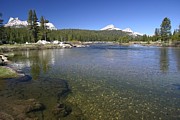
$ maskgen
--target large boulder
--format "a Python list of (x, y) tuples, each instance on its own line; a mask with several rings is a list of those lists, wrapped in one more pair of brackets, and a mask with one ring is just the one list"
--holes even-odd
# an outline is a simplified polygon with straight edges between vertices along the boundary
[(38, 43), (36, 44), (41, 44), (45, 45), (46, 44), (50, 44), (50, 42), (45, 40), (40, 40), (36, 42)]
[(8, 63), (7, 57), (3, 56), (5, 55), (0, 55), (0, 65), (3, 65)]
[(60, 47), (65, 48), (72, 48), (74, 46), (72, 44), (68, 43), (60, 42), (59, 45)]

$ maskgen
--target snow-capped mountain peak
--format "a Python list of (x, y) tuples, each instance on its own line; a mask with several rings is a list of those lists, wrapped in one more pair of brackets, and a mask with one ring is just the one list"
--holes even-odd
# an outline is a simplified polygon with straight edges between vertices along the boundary
[[(132, 32), (134, 31), (130, 29), (132, 28), (125, 28), (127, 29), (123, 29), (122, 31), (128, 33), (129, 35), (138, 36), (138, 35), (142, 36), (143, 34), (136, 32)], [(111, 25), (108, 25), (101, 29), (99, 30), (122, 30), (120, 28), (116, 28), (113, 24), (109, 24)]]
[(11, 16), (8, 22), (8, 23), (14, 20), (17, 20), (19, 18), (13, 18)]
[(51, 23), (46, 23), (47, 29), (56, 30), (58, 29)]
[(116, 28), (113, 24), (109, 24), (111, 25), (108, 25), (101, 29), (99, 30), (122, 30), (120, 28)]
[(135, 33), (132, 29), (131, 31), (131, 28), (127, 28), (123, 30), (122, 31), (132, 34), (130, 35), (139, 36), (137, 35), (143, 36), (143, 34), (136, 32)]
[(129, 28), (127, 28), (121, 31), (133, 33), (133, 31)]
[(137, 35), (143, 36), (143, 34), (136, 32), (132, 31), (131, 28), (127, 28), (123, 30), (122, 31), (132, 34), (130, 35), (139, 36)]
[[(7, 24), (3, 25), (6, 27), (17, 27), (15, 28), (27, 27), (28, 26), (28, 22), (27, 21), (23, 21), (19, 20), (18, 16), (17, 18), (10, 17), (10, 18)], [(57, 28), (51, 23), (46, 23), (47, 29), (53, 30), (57, 30)], [(39, 26), (41, 25), (39, 24), (41, 23), (37, 22)]]
[(17, 18), (19, 17), (15, 18), (10, 17), (10, 18), (7, 24), (3, 25), (6, 27), (20, 27), (25, 26), (23, 27), (27, 26), (28, 22), (27, 24), (27, 21), (22, 21)]
[(136, 32), (133, 33), (136, 35), (138, 35), (143, 36), (144, 34)]

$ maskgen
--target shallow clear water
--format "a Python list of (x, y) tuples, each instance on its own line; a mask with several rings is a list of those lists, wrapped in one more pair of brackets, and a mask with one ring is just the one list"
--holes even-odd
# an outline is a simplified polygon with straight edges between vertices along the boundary
[[(28, 75), (32, 76), (32, 80), (8, 87), (6, 82), (2, 83), (0, 87), (0, 97), (11, 97), (21, 99), (36, 98), (47, 106), (44, 112), (44, 119), (51, 119), (52, 116), (50, 111), (57, 102), (59, 98), (57, 96), (59, 88), (62, 87), (58, 81), (63, 80), (67, 81), (71, 91), (63, 100), (64, 101), (78, 107), (82, 112), (85, 119), (96, 120), (94, 119), (100, 120), (121, 119), (119, 120), (149, 119), (176, 120), (180, 119), (180, 49), (174, 48), (141, 47), (143, 46), (133, 47), (124, 47), (113, 45), (95, 45), (85, 48), (61, 49), (15, 52), (15, 56), (12, 60), (12, 66), (19, 69)], [(72, 115), (76, 110), (77, 109), (72, 109)], [(65, 119), (71, 119), (67, 117), (62, 118)]]

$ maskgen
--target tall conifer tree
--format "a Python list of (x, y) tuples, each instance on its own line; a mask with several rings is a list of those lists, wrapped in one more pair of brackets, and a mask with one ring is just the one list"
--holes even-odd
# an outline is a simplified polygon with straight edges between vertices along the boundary
[(4, 33), (5, 35), (4, 30), (3, 22), (4, 20), (2, 18), (2, 13), (0, 13), (0, 42), (3, 42), (5, 36)]
[(4, 26), (3, 25), (2, 13), (0, 13), (0, 27)]
[(28, 27), (30, 31), (31, 35), (32, 34), (32, 39), (31, 37), (29, 38), (34, 40), (33, 41), (33, 42), (37, 42), (38, 38), (38, 31), (39, 33), (38, 22), (37, 24), (38, 20), (35, 10), (29, 10), (28, 21), (27, 19), (28, 23)]
[(160, 34), (160, 30), (161, 29), (157, 28), (155, 30), (155, 36), (159, 36)]
[(40, 21), (40, 27), (41, 29), (45, 29), (45, 20), (43, 16), (41, 16)]
[(156, 41), (159, 40), (160, 36), (161, 36), (160, 29), (158, 28), (156, 28), (155, 31), (154, 35), (155, 33), (155, 39)]
[(166, 17), (166, 18), (163, 19), (161, 26), (161, 37), (162, 41), (166, 42), (169, 41), (171, 34), (171, 23), (170, 19)]
[(43, 16), (41, 16), (40, 21), (40, 37), (39, 35), (40, 39), (43, 39), (44, 41), (45, 37), (45, 20)]
[(50, 21), (46, 20), (42, 15), (40, 19), (40, 24), (41, 36), (40, 35), (41, 39), (47, 40), (47, 33), (48, 33), (47, 29), (47, 25), (46, 24)]
[(38, 31), (39, 33), (38, 22), (37, 24), (38, 20), (35, 10), (33, 12), (33, 32), (34, 42), (37, 42), (38, 38)]
[(29, 10), (28, 18), (27, 22), (28, 20), (28, 27), (31, 31), (33, 27), (32, 28), (33, 24), (33, 11), (31, 10)]
[(33, 36), (33, 11), (31, 10), (29, 10), (28, 17), (28, 21), (27, 19), (28, 24), (29, 36), (28, 41), (30, 42), (34, 42), (33, 39), (34, 39)]

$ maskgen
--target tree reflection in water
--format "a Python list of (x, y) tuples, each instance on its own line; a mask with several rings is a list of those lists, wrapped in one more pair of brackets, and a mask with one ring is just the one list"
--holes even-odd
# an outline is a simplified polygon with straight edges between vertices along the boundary
[(46, 73), (47, 73), (50, 68), (50, 63), (52, 55), (51, 51), (46, 50), (43, 50), (39, 51), (34, 51), (37, 53), (32, 53), (37, 56), (32, 57), (33, 60), (31, 62), (31, 73), (34, 80), (37, 80), (39, 76), (41, 73), (42, 71), (44, 75)]
[(175, 56), (176, 62), (177, 70), (180, 71), (180, 58), (179, 49), (173, 49), (173, 52)]
[(23, 70), (23, 68), (30, 68), (30, 73), (31, 75), (34, 80), (37, 80), (40, 75), (41, 74), (45, 74), (49, 71), (51, 63), (52, 64), (54, 64), (52, 60), (53, 60), (53, 55), (54, 55), (52, 51), (53, 50), (30, 50), (32, 51), (26, 50), (28, 51), (18, 52), (15, 54), (15, 57), (11, 58), (14, 62), (16, 67), (21, 70)]
[(168, 48), (161, 48), (160, 51), (160, 70), (163, 72), (167, 72), (169, 68), (169, 59), (168, 52)]

